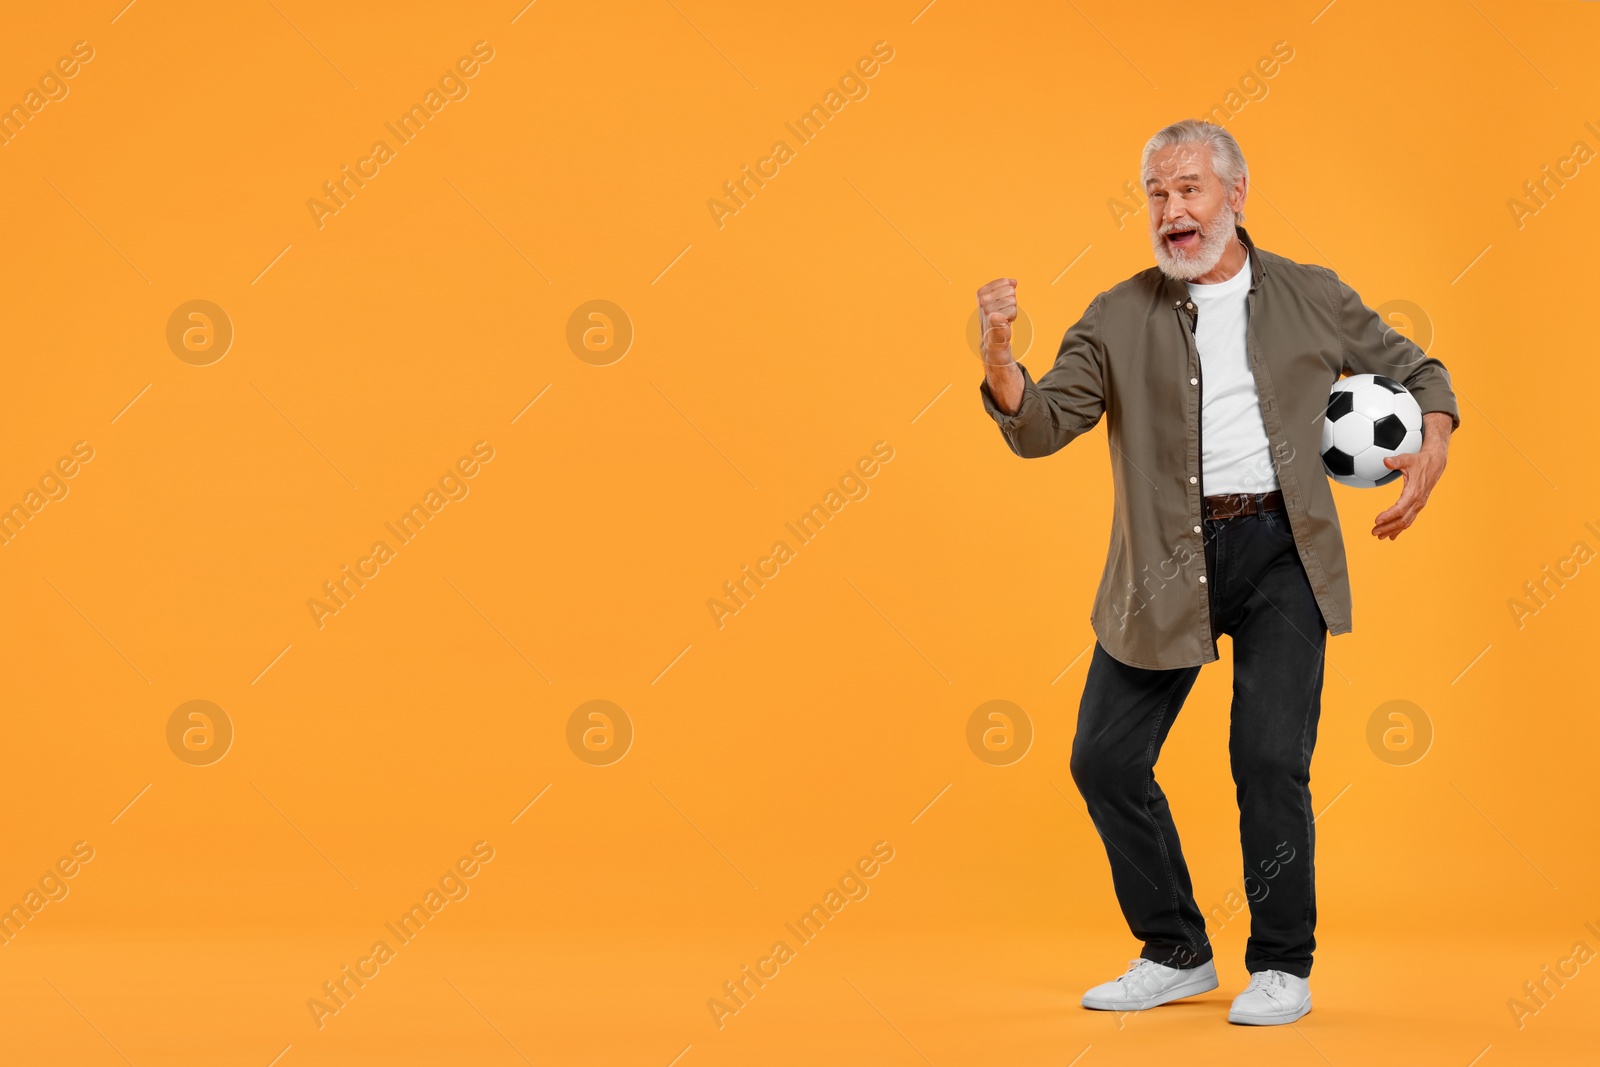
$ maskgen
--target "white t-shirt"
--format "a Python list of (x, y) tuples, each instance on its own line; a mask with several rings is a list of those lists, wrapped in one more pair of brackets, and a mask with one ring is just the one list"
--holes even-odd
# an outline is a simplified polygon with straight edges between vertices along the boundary
[(1215, 284), (1186, 283), (1196, 307), (1195, 338), (1202, 365), (1202, 482), (1205, 494), (1266, 492), (1279, 488), (1259, 402), (1259, 397), (1246, 352), (1247, 296), (1252, 276), (1248, 253), (1246, 263), (1231, 279)]

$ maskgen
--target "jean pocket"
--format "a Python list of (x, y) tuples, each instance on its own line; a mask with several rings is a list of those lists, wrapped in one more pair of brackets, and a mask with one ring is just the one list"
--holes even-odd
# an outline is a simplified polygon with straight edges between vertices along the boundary
[(1294, 538), (1292, 527), (1286, 511), (1280, 510), (1263, 511), (1264, 517), (1272, 529), (1273, 533), (1285, 541), (1292, 542)]

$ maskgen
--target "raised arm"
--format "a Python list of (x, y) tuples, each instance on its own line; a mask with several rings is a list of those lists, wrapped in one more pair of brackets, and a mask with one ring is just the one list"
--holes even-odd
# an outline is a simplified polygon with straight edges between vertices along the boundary
[(1100, 297), (1096, 297), (1080, 318), (1065, 334), (1053, 366), (1036, 383), (1027, 368), (1015, 360), (1011, 351), (1012, 323), (1017, 316), (1016, 279), (1003, 278), (992, 281), (978, 290), (981, 323), (985, 324), (982, 347), (986, 373), (979, 392), (986, 411), (994, 418), (1012, 452), (1026, 459), (1051, 455), (1094, 427), (1104, 414), (1105, 354), (1099, 331)]

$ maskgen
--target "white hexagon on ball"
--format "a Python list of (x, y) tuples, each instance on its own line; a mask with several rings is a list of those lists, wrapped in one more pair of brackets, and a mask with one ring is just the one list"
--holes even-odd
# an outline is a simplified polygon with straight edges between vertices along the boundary
[(1358, 389), (1351, 392), (1354, 411), (1365, 416), (1373, 422), (1393, 413), (1395, 409), (1394, 394), (1385, 389)]
[(1422, 425), (1422, 413), (1416, 399), (1408, 392), (1392, 395), (1393, 407), (1393, 413), (1400, 417), (1410, 431), (1413, 426), (1420, 432)]
[(1341, 417), (1333, 426), (1333, 445), (1347, 455), (1354, 457), (1370, 449), (1373, 444), (1373, 422), (1366, 416), (1353, 412)]
[(1371, 447), (1354, 457), (1354, 477), (1375, 485), (1389, 475), (1398, 473), (1385, 465), (1384, 459), (1391, 454), (1382, 448)]

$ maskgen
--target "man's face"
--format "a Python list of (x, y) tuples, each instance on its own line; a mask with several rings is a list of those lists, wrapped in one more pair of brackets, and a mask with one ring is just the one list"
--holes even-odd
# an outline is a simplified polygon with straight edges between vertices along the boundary
[(1246, 182), (1241, 178), (1232, 189), (1225, 188), (1212, 169), (1209, 145), (1178, 144), (1153, 154), (1144, 177), (1151, 224), (1151, 240), (1159, 268), (1169, 276), (1182, 281), (1195, 280), (1216, 267), (1235, 231), (1238, 210), (1242, 209)]

